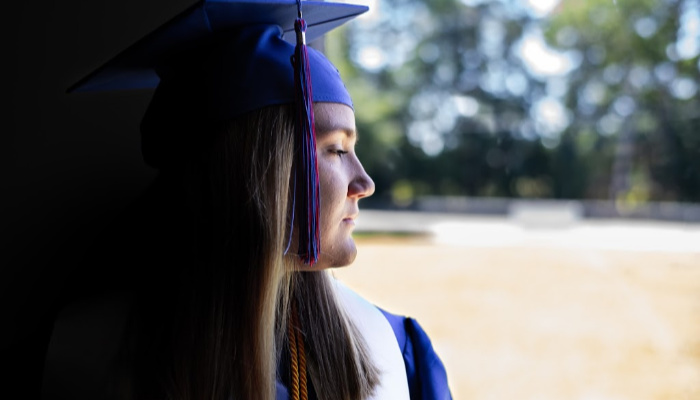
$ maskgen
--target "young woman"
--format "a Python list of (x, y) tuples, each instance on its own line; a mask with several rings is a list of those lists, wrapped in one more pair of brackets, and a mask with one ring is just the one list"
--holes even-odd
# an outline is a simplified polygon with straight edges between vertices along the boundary
[[(353, 148), (357, 139), (352, 102), (336, 70), (321, 53), (304, 47), (304, 33), (314, 37), (365, 10), (362, 6), (304, 2), (302, 22), (301, 4), (295, 0), (202, 1), (75, 86), (77, 90), (105, 90), (158, 85), (142, 123), (143, 155), (161, 173), (150, 191), (132, 208), (95, 254), (114, 268), (113, 279), (100, 285), (100, 296), (66, 309), (56, 322), (46, 364), (44, 392), (46, 398), (217, 399), (409, 399), (450, 398), (445, 372), (426, 335), (414, 321), (382, 312), (330, 277), (326, 269), (352, 264), (357, 251), (352, 236), (359, 200), (374, 193), (374, 183), (364, 170)], [(284, 40), (285, 31), (295, 25), (296, 46)]]

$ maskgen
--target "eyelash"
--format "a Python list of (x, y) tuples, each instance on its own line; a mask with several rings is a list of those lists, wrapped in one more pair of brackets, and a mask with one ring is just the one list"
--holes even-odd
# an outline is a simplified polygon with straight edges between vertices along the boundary
[(334, 152), (338, 157), (342, 158), (344, 155), (348, 153), (348, 151), (340, 150), (333, 150), (333, 154)]

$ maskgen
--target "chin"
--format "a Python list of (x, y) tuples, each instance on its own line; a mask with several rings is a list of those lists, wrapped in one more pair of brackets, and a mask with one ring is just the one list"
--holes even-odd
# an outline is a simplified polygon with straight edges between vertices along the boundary
[(327, 250), (322, 246), (321, 254), (318, 262), (315, 267), (315, 269), (323, 269), (343, 267), (347, 266), (353, 263), (357, 254), (356, 244), (352, 238), (348, 238), (345, 242), (339, 245), (325, 247)]

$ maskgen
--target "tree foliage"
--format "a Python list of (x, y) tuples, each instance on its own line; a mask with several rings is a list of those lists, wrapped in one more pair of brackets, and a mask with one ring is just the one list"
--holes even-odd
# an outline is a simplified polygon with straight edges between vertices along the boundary
[(609, 198), (632, 203), (651, 200), (700, 201), (700, 107), (697, 94), (700, 83), (700, 3), (696, 0), (562, 0), (553, 10), (541, 11), (520, 0), (382, 0), (373, 14), (332, 36), (331, 57), (339, 67), (355, 100), (358, 128), (362, 135), (357, 149), (377, 187), (376, 200), (404, 205), (423, 194), (552, 198)]

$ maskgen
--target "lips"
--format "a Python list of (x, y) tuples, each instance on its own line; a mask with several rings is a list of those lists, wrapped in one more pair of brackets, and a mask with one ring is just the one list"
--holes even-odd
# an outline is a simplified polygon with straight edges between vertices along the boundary
[(358, 217), (359, 213), (359, 211), (357, 211), (345, 217), (343, 220), (354, 220)]
[(355, 224), (355, 220), (357, 217), (359, 213), (360, 212), (358, 212), (346, 217), (342, 220), (342, 221), (346, 223), (350, 223), (354, 225)]

